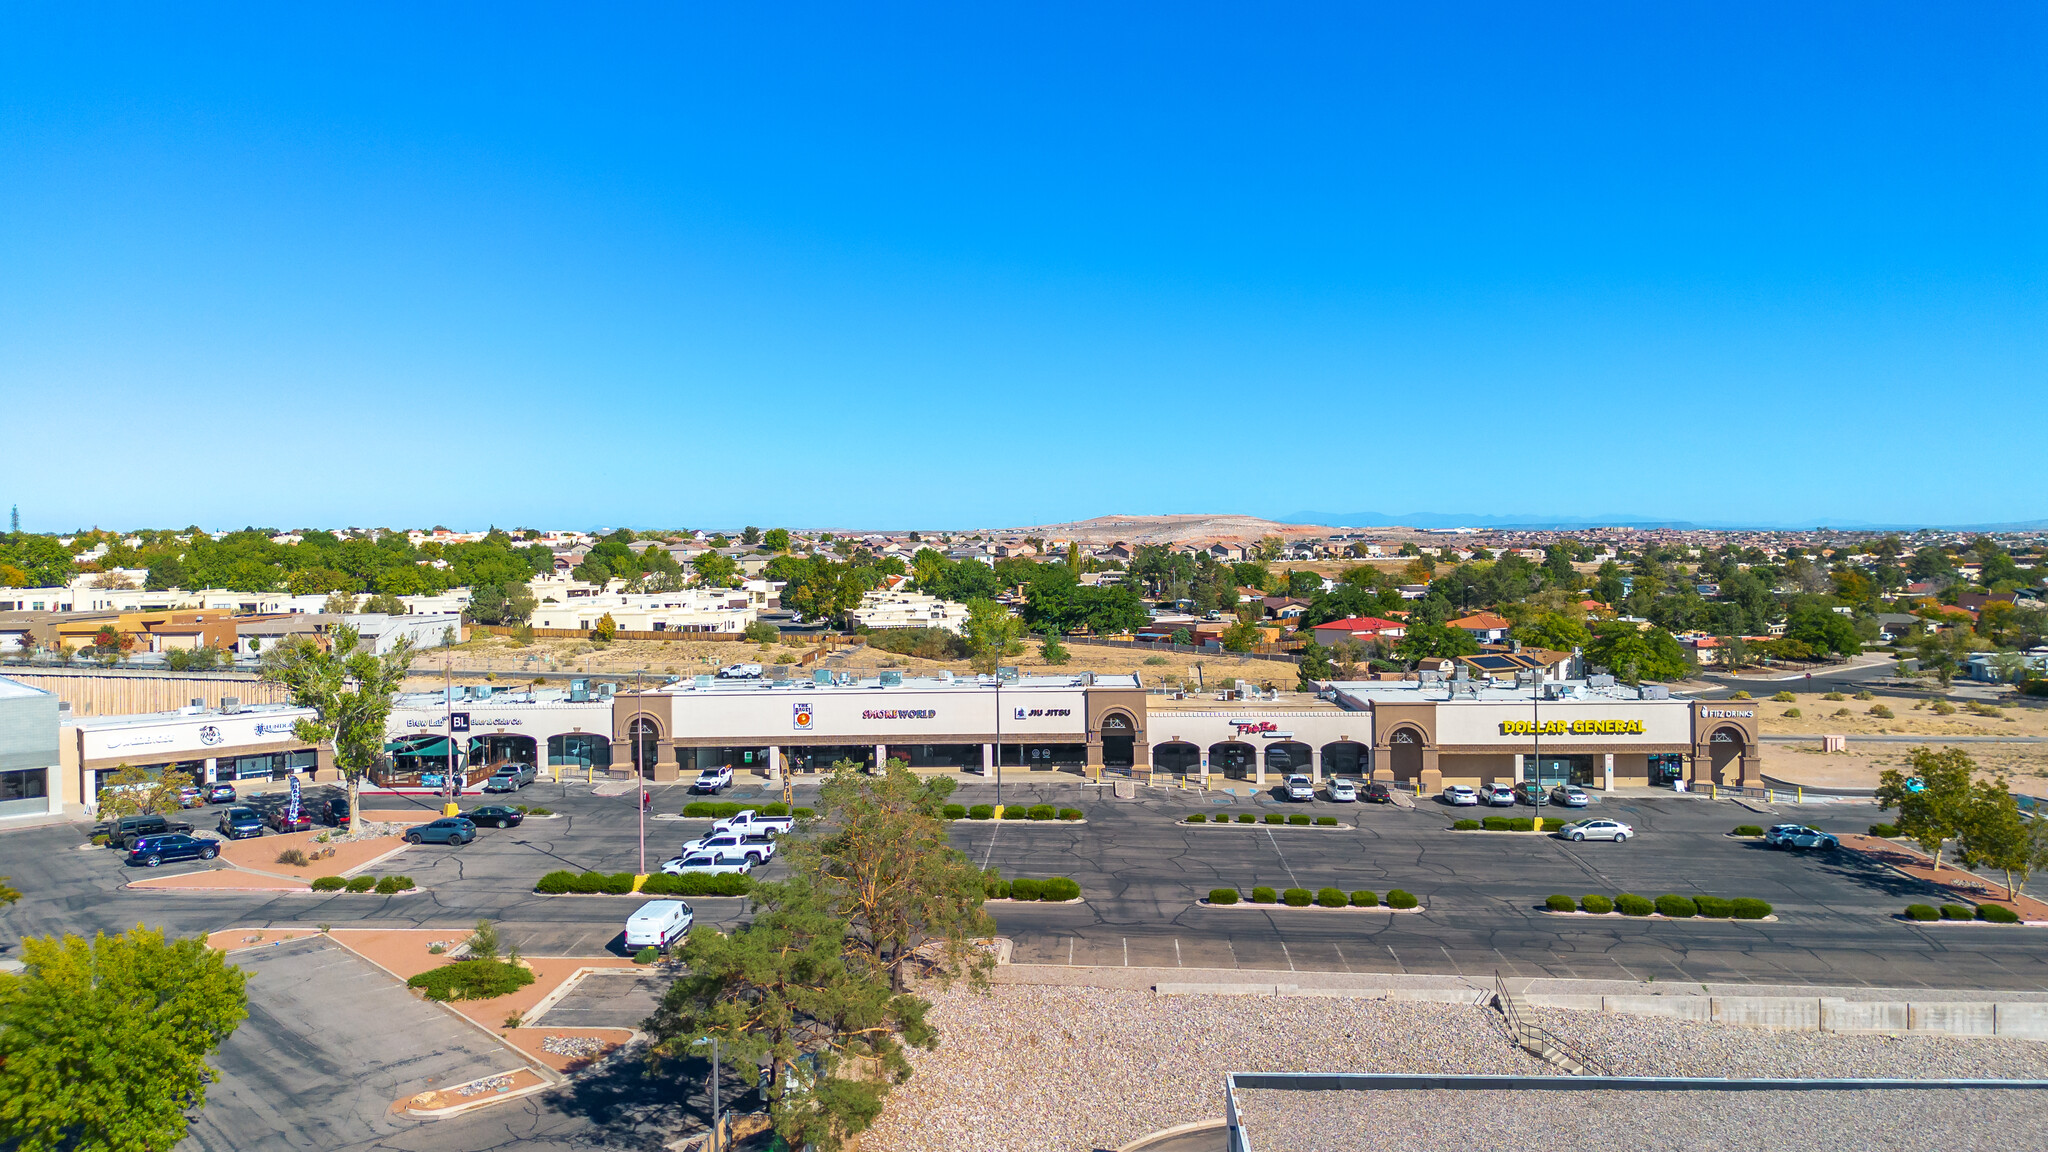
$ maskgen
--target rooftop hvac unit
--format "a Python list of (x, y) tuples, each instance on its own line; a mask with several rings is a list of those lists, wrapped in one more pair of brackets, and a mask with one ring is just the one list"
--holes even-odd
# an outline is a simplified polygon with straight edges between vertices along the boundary
[(1079, 676), (1079, 681), (1082, 686), (1092, 686), (1095, 681), (1095, 675), (1093, 671), (1082, 671)]
[[(813, 684), (821, 686), (828, 685), (833, 682), (833, 674), (831, 670), (822, 668), (813, 669), (812, 676)], [(700, 679), (708, 679), (708, 677), (700, 677)]]
[(1019, 679), (1018, 668), (1013, 667), (998, 667), (997, 672), (998, 682), (1015, 682)]
[(189, 702), (190, 708), (201, 710), (205, 709), (205, 702), (204, 698), (190, 698)]
[(1644, 700), (1666, 700), (1670, 699), (1668, 687), (1661, 685), (1647, 685), (1640, 686), (1640, 698)]
[(1608, 674), (1596, 674), (1588, 677), (1588, 686), (1592, 688), (1611, 688), (1615, 686), (1615, 678)]
[(597, 693), (600, 700), (608, 700), (612, 698), (616, 687), (615, 683), (607, 681), (603, 682), (598, 685)]
[(955, 678), (954, 674), (950, 669), (937, 671), (936, 677), (940, 683), (949, 684), (953, 683)]
[(699, 674), (692, 677), (693, 688), (702, 689), (706, 689), (712, 686), (715, 678), (711, 675), (707, 674)]
[(476, 700), (487, 700), (492, 696), (494, 689), (492, 685), (476, 685), (473, 689), (473, 695)]
[(573, 703), (584, 703), (589, 701), (590, 695), (587, 688), (580, 686), (581, 681), (571, 685), (568, 695), (568, 702)]
[(239, 712), (241, 703), (239, 697), (229, 697), (225, 696), (220, 699), (221, 712), (230, 714)]
[(887, 670), (880, 672), (879, 685), (885, 687), (900, 686), (902, 682), (902, 676), (900, 671)]

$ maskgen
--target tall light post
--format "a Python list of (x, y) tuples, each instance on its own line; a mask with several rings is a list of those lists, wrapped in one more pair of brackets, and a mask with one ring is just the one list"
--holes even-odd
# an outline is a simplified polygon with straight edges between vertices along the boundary
[(995, 686), (995, 741), (993, 749), (996, 766), (996, 804), (999, 808), (1002, 803), (1001, 725), (1002, 709), (1000, 698), (1001, 680), (1000, 669), (997, 670)]
[[(641, 753), (640, 732), (634, 732), (634, 764), (636, 776), (636, 793), (635, 800), (638, 818), (639, 860), (638, 874), (646, 876), (645, 829), (646, 813), (650, 794), (641, 774), (645, 769), (645, 760)], [(642, 712), (645, 707), (643, 679), (644, 669), (636, 670), (636, 715)]]

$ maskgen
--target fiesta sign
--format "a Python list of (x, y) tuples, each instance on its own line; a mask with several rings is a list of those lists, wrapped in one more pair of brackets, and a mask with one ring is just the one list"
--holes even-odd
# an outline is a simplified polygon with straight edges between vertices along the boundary
[(1504, 736), (1568, 735), (1600, 735), (1645, 734), (1644, 722), (1639, 719), (1627, 720), (1561, 720), (1542, 722), (1512, 720), (1499, 722), (1499, 733)]
[(1233, 721), (1232, 725), (1239, 735), (1243, 735), (1278, 732), (1278, 726), (1273, 722)]

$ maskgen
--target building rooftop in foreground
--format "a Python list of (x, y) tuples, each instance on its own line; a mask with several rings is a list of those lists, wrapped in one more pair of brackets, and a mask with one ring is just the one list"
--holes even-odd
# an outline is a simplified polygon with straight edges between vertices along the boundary
[[(1377, 701), (1391, 703), (1473, 701), (1499, 703), (1536, 702), (1539, 688), (1529, 683), (1506, 685), (1486, 679), (1457, 680), (1442, 678), (1430, 680), (1334, 681), (1330, 686), (1341, 698), (1360, 704)], [(1547, 681), (1540, 687), (1542, 702), (1603, 701), (1630, 701), (1681, 699), (1659, 685), (1634, 686), (1614, 681), (1610, 676), (1575, 680)]]
[(723, 679), (702, 676), (669, 683), (648, 689), (651, 694), (706, 693), (732, 695), (757, 694), (766, 691), (787, 691), (807, 694), (906, 691), (966, 692), (998, 688), (1042, 690), (1092, 687), (1138, 689), (1142, 687), (1135, 674), (1081, 673), (1008, 677), (1000, 679), (991, 675), (961, 676), (908, 677), (891, 675), (856, 677), (842, 673), (829, 683), (809, 676), (785, 680), (763, 679)]

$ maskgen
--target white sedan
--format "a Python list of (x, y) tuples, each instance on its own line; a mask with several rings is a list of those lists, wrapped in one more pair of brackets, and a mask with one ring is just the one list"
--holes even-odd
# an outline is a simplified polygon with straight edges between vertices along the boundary
[(1443, 789), (1442, 798), (1445, 803), (1454, 806), (1477, 806), (1480, 802), (1479, 794), (1474, 788), (1462, 785), (1451, 785)]
[(1329, 799), (1334, 802), (1348, 803), (1357, 801), (1357, 789), (1355, 783), (1348, 779), (1334, 778), (1330, 780), (1327, 788)]
[(1558, 829), (1558, 835), (1574, 842), (1582, 842), (1588, 840), (1608, 840), (1621, 844), (1635, 834), (1632, 826), (1612, 819), (1596, 818), (1566, 824)]

